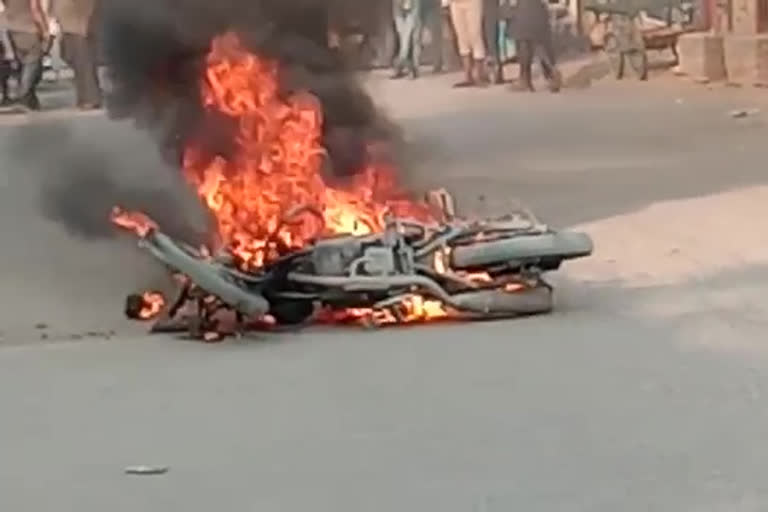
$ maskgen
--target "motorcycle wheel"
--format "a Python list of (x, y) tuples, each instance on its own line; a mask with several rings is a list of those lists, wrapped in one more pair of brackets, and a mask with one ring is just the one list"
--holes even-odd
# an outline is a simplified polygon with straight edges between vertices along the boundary
[(269, 313), (279, 325), (298, 325), (310, 318), (314, 311), (314, 306), (311, 301), (303, 300), (281, 300), (274, 303), (271, 303)]
[(462, 246), (454, 247), (452, 253), (452, 267), (461, 269), (473, 268), (513, 261), (517, 261), (522, 263), (533, 262), (544, 258), (551, 259), (572, 259), (591, 255), (593, 248), (593, 243), (589, 236), (584, 233), (564, 231), (512, 237), (493, 241)]

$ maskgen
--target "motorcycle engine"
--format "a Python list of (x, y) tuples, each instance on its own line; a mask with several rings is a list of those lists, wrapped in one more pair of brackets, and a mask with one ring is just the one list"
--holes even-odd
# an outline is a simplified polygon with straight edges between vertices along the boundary
[(396, 272), (395, 260), (392, 248), (382, 244), (380, 240), (349, 236), (322, 240), (316, 243), (312, 251), (311, 260), (313, 271), (316, 275), (337, 276), (347, 276), (351, 274), (364, 275), (388, 275)]

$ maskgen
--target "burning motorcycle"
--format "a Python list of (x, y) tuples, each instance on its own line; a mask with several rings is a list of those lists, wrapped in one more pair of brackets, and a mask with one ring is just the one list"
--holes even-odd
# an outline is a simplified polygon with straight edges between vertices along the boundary
[[(181, 292), (168, 310), (165, 324), (159, 323), (156, 330), (165, 330), (167, 319), (177, 317), (181, 310), (192, 305), (193, 314), (185, 317), (184, 326), (199, 335), (223, 333), (217, 314), (224, 310), (234, 312), (239, 329), (266, 317), (278, 325), (300, 325), (312, 320), (360, 320), (373, 326), (439, 318), (469, 319), (510, 317), (550, 312), (553, 306), (552, 287), (543, 279), (546, 273), (558, 269), (564, 261), (591, 255), (593, 244), (588, 235), (579, 232), (555, 231), (537, 221), (531, 214), (522, 212), (501, 218), (475, 221), (454, 218), (440, 223), (425, 223), (397, 217), (388, 218), (383, 232), (361, 235), (343, 235), (320, 238), (300, 250), (289, 253), (256, 270), (244, 271), (231, 253), (211, 254), (169, 237), (155, 226), (147, 224), (141, 232), (140, 245), (182, 279)], [(146, 296), (131, 296), (128, 310), (137, 317), (154, 303)]]
[(449, 194), (436, 190), (424, 200), (415, 200), (399, 186), (396, 169), (388, 159), (376, 157), (378, 146), (370, 141), (358, 148), (367, 154), (356, 171), (341, 182), (328, 182), (324, 171), (334, 166), (323, 136), (327, 124), (322, 103), (310, 90), (283, 91), (280, 86), (281, 62), (250, 52), (236, 34), (228, 33), (214, 39), (205, 60), (200, 83), (201, 106), (215, 133), (222, 119), (232, 131), (229, 149), (223, 153), (193, 138), (183, 147), (181, 172), (215, 222), (210, 245), (198, 249), (166, 235), (156, 223), (142, 214), (115, 210), (112, 221), (139, 234), (141, 246), (170, 268), (181, 284), (178, 297), (168, 304), (160, 294), (150, 292), (129, 297), (125, 313), (136, 318), (151, 318), (164, 311), (154, 330), (190, 330), (195, 336), (214, 338), (264, 324), (301, 325), (311, 321), (362, 321), (375, 325), (445, 318), (491, 318), (547, 312), (552, 308), (552, 292), (542, 275), (559, 267), (563, 261), (589, 255), (593, 245), (585, 234), (554, 231), (523, 211), (500, 219), (472, 220), (458, 218)]

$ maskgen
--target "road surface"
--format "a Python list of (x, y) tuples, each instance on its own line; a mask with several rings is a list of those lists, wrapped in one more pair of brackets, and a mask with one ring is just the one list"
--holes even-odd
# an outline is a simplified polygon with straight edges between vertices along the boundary
[[(147, 135), (97, 116), (51, 115), (35, 122), (3, 120), (0, 202), (2, 305), (0, 312), (0, 509), (11, 511), (373, 511), (592, 511), (747, 512), (768, 510), (768, 408), (768, 309), (768, 243), (763, 232), (768, 206), (765, 113), (734, 119), (728, 111), (756, 106), (754, 93), (658, 83), (615, 85), (610, 83), (559, 95), (514, 95), (501, 90), (453, 91), (443, 78), (428, 77), (416, 83), (370, 82), (377, 99), (402, 123), (413, 143), (407, 178), (416, 188), (440, 184), (455, 192), (464, 211), (500, 212), (518, 197), (550, 224), (589, 230), (598, 246), (594, 258), (570, 264), (559, 276), (558, 310), (552, 315), (518, 321), (397, 328), (373, 332), (327, 328), (212, 345), (144, 335), (144, 328), (120, 318), (124, 294), (157, 283), (161, 273), (125, 240), (85, 238), (67, 231), (56, 221), (64, 211), (95, 219), (113, 200), (95, 176), (114, 176), (113, 190), (172, 189), (176, 175), (162, 166)], [(164, 476), (125, 476), (122, 469), (134, 464), (167, 465), (171, 470)], [(163, 205), (179, 215), (194, 215), (183, 194), (173, 194)], [(50, 192), (75, 183), (67, 201), (52, 203)]]

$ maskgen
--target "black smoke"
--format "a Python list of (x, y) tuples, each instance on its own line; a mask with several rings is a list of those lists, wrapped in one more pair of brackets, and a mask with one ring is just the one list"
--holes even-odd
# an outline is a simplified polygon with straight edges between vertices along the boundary
[[(60, 122), (56, 123), (37, 123), (19, 127), (5, 141), (10, 152), (10, 162), (25, 174), (39, 188), (41, 211), (44, 217), (60, 224), (72, 235), (88, 239), (112, 238), (119, 230), (110, 222), (110, 215), (114, 207), (145, 212), (163, 226), (163, 230), (172, 236), (198, 244), (209, 240), (210, 217), (200, 204), (194, 191), (185, 184), (180, 174), (171, 172), (157, 156), (146, 152), (147, 141), (142, 137), (131, 137), (132, 131), (126, 127), (110, 126), (107, 122), (87, 130)], [(105, 136), (116, 144), (100, 144), (91, 142)]]
[(381, 27), (392, 0), (103, 0), (100, 15), (104, 53), (112, 87), (107, 103), (110, 116), (118, 119), (133, 118), (139, 126), (153, 130), (167, 158), (178, 160), (182, 148), (192, 140), (209, 148), (212, 154), (226, 154), (232, 139), (230, 125), (226, 119), (210, 119), (200, 105), (199, 86), (204, 58), (214, 37), (233, 30), (250, 51), (280, 62), (280, 90), (287, 95), (295, 91), (310, 91), (320, 100), (324, 113), (323, 142), (329, 154), (329, 168), (335, 176), (347, 176), (362, 168), (370, 156), (366, 148), (372, 142), (384, 142), (386, 147), (396, 148), (400, 141), (396, 128), (378, 113), (374, 104), (338, 52), (327, 45), (329, 28), (342, 30), (353, 24), (364, 32), (373, 33)]
[[(20, 167), (41, 176), (41, 205), (43, 216), (63, 225), (71, 234), (88, 238), (113, 237), (118, 231), (108, 220), (113, 205), (147, 212), (170, 234), (195, 242), (206, 237), (212, 221), (192, 190), (184, 184), (179, 168), (181, 152), (189, 142), (207, 149), (210, 157), (232, 150), (233, 120), (205, 113), (200, 102), (200, 88), (204, 59), (215, 36), (234, 30), (249, 50), (280, 62), (280, 92), (309, 91), (318, 98), (324, 111), (323, 138), (328, 154), (330, 177), (343, 178), (362, 168), (368, 159), (390, 160), (400, 155), (401, 141), (397, 128), (379, 113), (341, 55), (326, 44), (329, 27), (342, 31), (351, 25), (370, 35), (384, 28), (392, 0), (101, 0), (94, 22), (110, 80), (106, 98), (109, 117), (130, 123), (86, 120), (20, 129), (6, 146)], [(146, 149), (147, 140), (156, 143), (166, 163)], [(129, 129), (131, 120), (140, 130)]]

